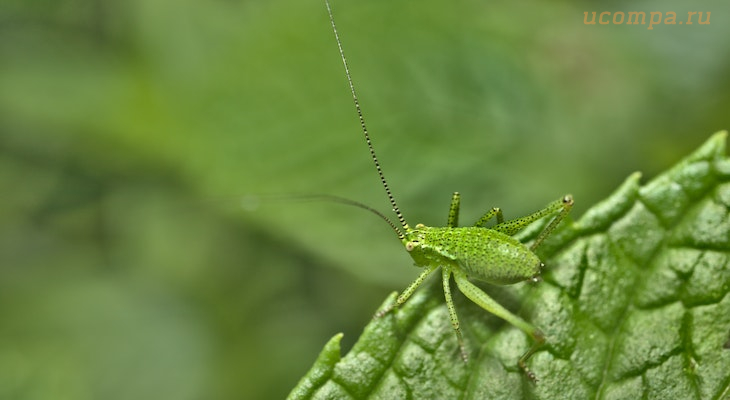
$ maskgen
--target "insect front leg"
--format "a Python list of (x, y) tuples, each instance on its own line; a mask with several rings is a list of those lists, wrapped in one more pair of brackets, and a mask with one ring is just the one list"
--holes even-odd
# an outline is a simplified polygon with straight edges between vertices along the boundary
[(380, 310), (375, 314), (375, 318), (379, 318), (383, 316), (394, 309), (394, 308), (404, 304), (407, 300), (434, 270), (438, 268), (438, 265), (434, 265), (432, 266), (428, 266), (425, 271), (422, 272), (414, 282), (413, 282), (397, 297), (396, 302)]
[(458, 223), (460, 204), (460, 195), (458, 192), (454, 192), (452, 196), (447, 222), (447, 227), (457, 227)]
[(464, 343), (462, 334), (460, 329), (460, 325), (451, 294), (450, 287), (451, 269), (445, 265), (442, 269), (442, 279), (445, 298), (452, 326), (456, 334), (461, 355), (464, 362), (468, 362), (468, 355)]
[(529, 369), (526, 364), (529, 359), (545, 341), (544, 335), (541, 331), (519, 317), (507, 310), (479, 288), (468, 280), (466, 274), (459, 269), (455, 268), (452, 271), (456, 283), (460, 290), (465, 296), (485, 310), (507, 321), (527, 334), (535, 341), (534, 345), (518, 360), (518, 366), (525, 372), (530, 380), (537, 381), (536, 377)]

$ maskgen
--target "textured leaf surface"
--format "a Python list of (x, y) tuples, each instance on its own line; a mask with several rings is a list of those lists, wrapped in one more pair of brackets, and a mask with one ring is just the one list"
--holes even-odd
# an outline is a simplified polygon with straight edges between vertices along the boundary
[[(641, 186), (638, 173), (631, 175), (614, 194), (585, 213), (578, 221), (565, 223), (541, 249), (540, 255), (548, 267), (543, 283), (483, 288), (508, 307), (518, 311), (546, 333), (549, 342), (529, 362), (540, 381), (533, 386), (516, 367), (516, 361), (529, 344), (525, 334), (455, 295), (472, 360), (467, 364), (461, 363), (438, 281), (419, 291), (398, 312), (371, 322), (348, 354), (340, 358), (340, 334), (330, 340), (310, 371), (290, 394), (291, 399), (437, 398), (508, 399), (596, 398), (601, 399), (649, 398), (714, 399), (727, 398), (730, 392), (730, 216), (730, 162), (725, 155), (726, 132), (718, 133), (676, 166)], [(392, 295), (384, 304), (395, 301)]]

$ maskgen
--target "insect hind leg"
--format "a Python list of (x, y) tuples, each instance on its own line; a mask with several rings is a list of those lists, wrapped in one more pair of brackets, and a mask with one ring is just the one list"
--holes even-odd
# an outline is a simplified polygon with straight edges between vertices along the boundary
[(557, 226), (568, 214), (572, 208), (573, 204), (573, 199), (571, 195), (567, 195), (554, 203), (559, 204), (562, 208), (557, 216), (543, 229), (535, 240), (530, 247), (530, 250), (533, 251), (544, 241)]
[(493, 227), (492, 229), (506, 234), (511, 236), (538, 220), (547, 216), (558, 214), (540, 233), (530, 248), (530, 250), (536, 249), (542, 242), (557, 226), (567, 215), (573, 207), (573, 199), (571, 195), (565, 195), (562, 198), (552, 202), (542, 209), (524, 217), (519, 218), (500, 223)]
[(496, 207), (490, 210), (481, 217), (474, 225), (476, 227), (482, 227), (492, 218), (496, 217), (498, 225), (504, 222), (502, 210)]
[(465, 296), (485, 310), (503, 319), (524, 332), (532, 338), (534, 342), (533, 346), (519, 359), (518, 366), (523, 370), (530, 380), (535, 381), (537, 380), (534, 374), (529, 369), (526, 364), (530, 357), (542, 346), (545, 341), (544, 335), (540, 330), (516, 315), (509, 311), (498, 303), (483, 291), (468, 280), (466, 274), (458, 269), (451, 270), (456, 283), (459, 289)]

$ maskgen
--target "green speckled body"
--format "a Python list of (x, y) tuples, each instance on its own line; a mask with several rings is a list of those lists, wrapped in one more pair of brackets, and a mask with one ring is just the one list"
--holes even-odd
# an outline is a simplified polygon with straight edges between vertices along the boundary
[(494, 284), (504, 285), (523, 281), (538, 276), (542, 265), (537, 256), (525, 245), (512, 237), (501, 232), (481, 227), (422, 227), (408, 231), (403, 244), (412, 243), (410, 254), (418, 266), (425, 267), (431, 265), (452, 265), (461, 269), (471, 278)]

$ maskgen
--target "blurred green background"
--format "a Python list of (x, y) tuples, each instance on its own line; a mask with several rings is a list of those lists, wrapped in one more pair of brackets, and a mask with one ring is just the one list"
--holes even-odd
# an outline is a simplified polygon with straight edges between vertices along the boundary
[[(323, 1), (1, 0), (0, 11), (0, 399), (272, 399), (284, 397), (307, 370), (326, 341), (337, 332), (345, 332), (344, 346), (350, 346), (387, 293), (404, 288), (418, 273), (388, 227), (372, 215), (340, 205), (272, 200), (257, 194), (326, 193), (349, 197), (388, 212), (388, 205), (361, 136)], [(575, 217), (612, 191), (629, 173), (640, 169), (648, 179), (698, 146), (715, 131), (730, 128), (730, 5), (727, 1), (563, 2), (421, 1), (373, 1), (333, 0), (333, 7), (374, 143), (394, 193), (410, 223), (444, 224), (452, 191), (462, 192), (462, 223), (470, 223), (492, 206), (502, 206), (508, 219), (534, 210), (567, 192), (576, 196)], [(583, 11), (673, 11), (684, 21), (687, 11), (712, 12), (710, 25), (583, 25)]]

